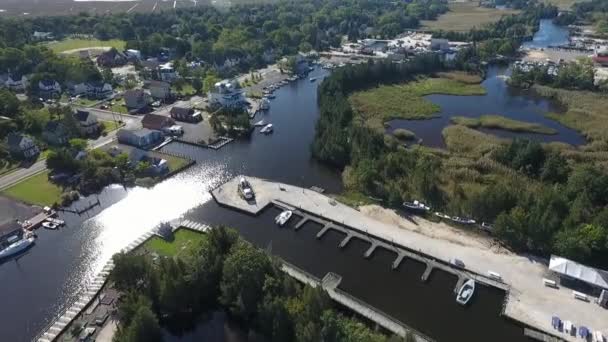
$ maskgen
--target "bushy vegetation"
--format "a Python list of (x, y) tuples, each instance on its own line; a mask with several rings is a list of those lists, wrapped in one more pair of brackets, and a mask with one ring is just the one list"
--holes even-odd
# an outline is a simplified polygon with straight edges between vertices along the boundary
[(596, 85), (595, 78), (595, 73), (593, 63), (589, 58), (583, 58), (578, 61), (562, 64), (558, 67), (556, 76), (548, 73), (550, 65), (537, 65), (525, 71), (520, 68), (514, 68), (508, 83), (513, 86), (527, 88), (534, 84), (546, 85), (551, 87), (575, 90), (597, 90), (608, 91), (608, 83), (602, 82)]
[[(379, 73), (382, 67), (371, 63), (339, 70), (324, 80), (319, 90), (321, 114), (312, 151), (316, 157), (344, 169), (343, 176), (345, 186), (350, 193), (357, 192), (383, 200), (387, 205), (398, 206), (405, 200), (419, 199), (436, 209), (454, 215), (469, 216), (481, 221), (494, 222), (495, 234), (514, 249), (544, 254), (557, 253), (577, 260), (600, 264), (608, 261), (608, 222), (603, 222), (607, 203), (603, 193), (608, 173), (593, 160), (576, 159), (572, 154), (573, 149), (523, 140), (509, 142), (460, 125), (446, 127), (443, 132), (448, 152), (418, 147), (407, 150), (357, 121), (357, 117), (344, 99), (353, 91), (382, 83), (382, 74), (389, 85), (399, 80), (414, 80), (417, 73), (436, 71), (427, 69), (434, 64), (428, 61), (421, 68), (419, 63), (424, 56), (391, 72)], [(500, 122), (513, 126), (514, 122)], [(588, 232), (594, 233), (581, 239)]]
[(522, 121), (511, 119), (498, 115), (483, 115), (477, 118), (474, 118), (459, 116), (452, 117), (451, 120), (453, 123), (471, 128), (484, 128), (499, 129), (517, 132), (528, 132), (542, 134), (556, 134), (557, 130), (541, 125), (541, 124)]
[[(193, 326), (200, 321), (200, 317), (217, 310), (223, 310), (244, 329), (257, 332), (271, 341), (378, 341), (389, 341), (387, 337), (368, 328), (364, 324), (337, 312), (331, 300), (322, 289), (301, 285), (280, 270), (280, 264), (252, 245), (240, 239), (235, 231), (221, 227), (209, 231), (207, 237), (190, 246), (187, 252), (177, 257), (162, 257), (155, 264), (146, 255), (119, 254), (114, 256), (115, 268), (110, 278), (118, 290), (125, 294), (121, 300), (118, 309), (120, 323), (114, 342), (153, 341), (162, 341), (160, 325), (167, 327), (170, 331), (176, 327)], [(400, 341), (398, 337), (390, 341)]]

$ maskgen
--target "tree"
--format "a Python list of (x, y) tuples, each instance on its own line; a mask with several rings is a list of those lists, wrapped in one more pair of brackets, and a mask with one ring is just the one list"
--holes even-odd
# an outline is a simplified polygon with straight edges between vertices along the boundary
[(205, 93), (206, 93), (213, 90), (215, 86), (216, 83), (220, 81), (219, 77), (218, 77), (214, 74), (210, 73), (205, 76), (205, 77), (203, 81), (203, 89)]
[(149, 307), (141, 305), (135, 313), (128, 326), (121, 326), (113, 339), (114, 342), (160, 342), (163, 340), (162, 336), (162, 332), (157, 318)]
[(197, 94), (200, 94), (202, 89), (203, 89), (203, 83), (200, 78), (197, 77), (192, 80), (192, 86), (194, 90), (195, 90)]
[(77, 151), (79, 151), (86, 150), (86, 149), (88, 145), (87, 141), (85, 139), (75, 138), (74, 138), (69, 140), (69, 144), (71, 148)]
[(20, 103), (17, 97), (11, 92), (7, 89), (0, 89), (0, 116), (5, 116), (10, 118), (14, 118), (19, 112)]
[(221, 290), (220, 302), (227, 307), (230, 313), (246, 322), (250, 322), (257, 310), (257, 307), (263, 297), (263, 287), (266, 276), (271, 272), (271, 265), (269, 259), (262, 251), (257, 249), (250, 244), (243, 241), (239, 241), (232, 248), (230, 253), (224, 262), (222, 278), (220, 286)]

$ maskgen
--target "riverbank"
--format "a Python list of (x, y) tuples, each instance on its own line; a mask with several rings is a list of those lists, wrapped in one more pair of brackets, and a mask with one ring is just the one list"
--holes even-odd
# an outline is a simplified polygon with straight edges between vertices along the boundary
[[(430, 225), (438, 230), (443, 229), (440, 224), (414, 217), (404, 218), (397, 226), (387, 224), (318, 193), (313, 191), (289, 185), (250, 177), (249, 180), (256, 194), (256, 202), (248, 203), (239, 198), (234, 180), (212, 191), (214, 198), (222, 204), (253, 214), (258, 213), (273, 201), (289, 206), (293, 206), (354, 228), (384, 240), (416, 250), (448, 263), (450, 259), (456, 257), (464, 261), (467, 270), (480, 274), (485, 274), (489, 271), (500, 273), (502, 278), (509, 287), (504, 314), (505, 316), (551, 334), (556, 333), (551, 326), (551, 317), (556, 314), (563, 319), (576, 320), (576, 324), (582, 324), (603, 331), (608, 331), (608, 311), (594, 304), (575, 300), (566, 288), (553, 289), (543, 286), (542, 279), (547, 276), (547, 269), (544, 262), (527, 256), (508, 253), (501, 249), (490, 250), (482, 243), (463, 243), (462, 237), (448, 233), (449, 238), (425, 235), (414, 231)], [(398, 228), (409, 225), (409, 229)]]

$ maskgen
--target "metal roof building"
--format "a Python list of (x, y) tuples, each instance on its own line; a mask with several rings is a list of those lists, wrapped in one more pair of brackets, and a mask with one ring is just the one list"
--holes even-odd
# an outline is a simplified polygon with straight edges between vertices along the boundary
[(553, 255), (552, 255), (550, 260), (549, 269), (554, 272), (589, 284), (593, 286), (608, 290), (608, 272), (583, 265), (565, 258)]

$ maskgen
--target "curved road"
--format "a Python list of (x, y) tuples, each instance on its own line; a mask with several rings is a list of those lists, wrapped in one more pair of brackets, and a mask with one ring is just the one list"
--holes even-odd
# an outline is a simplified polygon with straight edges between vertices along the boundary
[[(18, 169), (5, 175), (0, 178), (0, 191), (6, 189), (19, 182), (38, 173), (42, 172), (46, 170), (46, 160), (40, 160), (32, 165), (28, 168)], [(112, 121), (116, 118), (122, 120), (125, 124), (125, 128), (133, 129), (141, 126), (141, 117), (125, 114), (114, 113), (110, 111), (103, 110), (92, 108), (83, 108), (96, 115), (98, 119), (106, 121)], [(106, 145), (114, 140), (117, 132), (117, 130), (115, 130), (95, 140), (89, 141), (89, 148), (94, 149)]]

